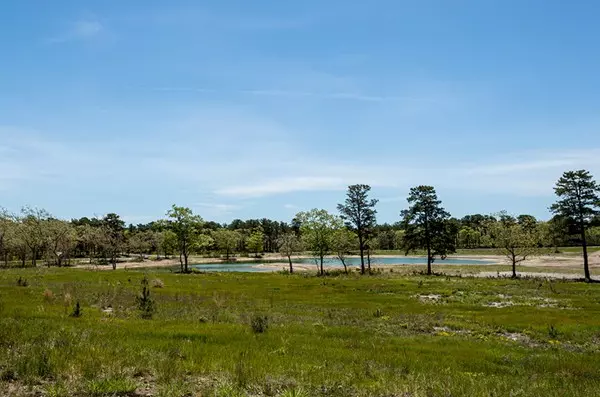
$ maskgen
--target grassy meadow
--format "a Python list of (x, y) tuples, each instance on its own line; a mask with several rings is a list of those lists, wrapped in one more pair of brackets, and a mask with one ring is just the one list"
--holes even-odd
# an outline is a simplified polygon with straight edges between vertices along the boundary
[[(600, 396), (600, 285), (566, 281), (492, 279), (404, 274), (388, 272), (362, 277), (356, 274), (327, 276), (247, 273), (176, 274), (167, 269), (128, 271), (90, 271), (74, 269), (8, 269), (0, 273), (0, 395), (13, 396), (347, 396)], [(156, 310), (151, 319), (142, 319), (137, 298), (146, 274)], [(81, 308), (80, 317), (72, 316), (78, 300)]]

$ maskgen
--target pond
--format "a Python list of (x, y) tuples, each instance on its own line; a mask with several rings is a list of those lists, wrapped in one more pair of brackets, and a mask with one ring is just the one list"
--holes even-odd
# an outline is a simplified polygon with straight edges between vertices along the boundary
[[(263, 261), (244, 261), (227, 263), (205, 264), (200, 264), (192, 265), (193, 268), (204, 271), (239, 272), (270, 272), (274, 269), (266, 269), (255, 266), (262, 264), (277, 263), (281, 263), (283, 268), (284, 260), (271, 261), (265, 260)], [(386, 265), (410, 265), (419, 264), (426, 265), (427, 261), (425, 257), (376, 257), (371, 259), (371, 266)], [(437, 259), (433, 265), (451, 265), (455, 264), (468, 265), (487, 265), (495, 263), (494, 261), (469, 259), (453, 259), (442, 260)], [(310, 258), (297, 258), (292, 260), (294, 264), (308, 265), (312, 265), (316, 267), (315, 260)], [(331, 258), (324, 259), (324, 267), (328, 267), (341, 266), (341, 261)], [(356, 267), (360, 266), (360, 258), (356, 257), (346, 258), (346, 264), (350, 267)]]

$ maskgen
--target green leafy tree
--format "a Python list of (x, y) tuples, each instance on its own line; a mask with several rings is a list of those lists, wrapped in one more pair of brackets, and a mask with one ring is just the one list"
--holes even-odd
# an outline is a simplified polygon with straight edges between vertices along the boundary
[(324, 275), (324, 268), (323, 264), (325, 256), (329, 254), (333, 249), (333, 243), (335, 232), (343, 227), (343, 223), (342, 219), (325, 211), (327, 210), (314, 209), (307, 212), (298, 213), (296, 217), (301, 224), (300, 229), (304, 244), (313, 254), (321, 275)]
[(358, 239), (356, 234), (350, 230), (346, 228), (340, 228), (335, 230), (333, 236), (333, 250), (336, 256), (340, 261), (344, 267), (345, 274), (348, 274), (348, 270), (346, 262), (347, 255), (358, 246)]
[(510, 262), (512, 266), (512, 277), (516, 279), (517, 275), (516, 269), (517, 265), (539, 252), (539, 247), (540, 237), (538, 228), (528, 224), (516, 220), (515, 218), (508, 216), (503, 212), (498, 216), (503, 220), (493, 223), (490, 227), (490, 232), (494, 246), (500, 255), (504, 255)]
[(294, 272), (293, 271), (292, 256), (302, 250), (302, 245), (301, 241), (296, 234), (297, 233), (289, 232), (280, 236), (277, 242), (279, 249), (280, 253), (288, 258), (290, 274)]
[(124, 231), (125, 227), (125, 223), (121, 220), (120, 216), (114, 213), (108, 213), (101, 221), (102, 238), (104, 257), (109, 260), (114, 270), (116, 270), (117, 263), (117, 259), (123, 249), (125, 241)]
[(192, 246), (194, 251), (198, 253), (204, 254), (214, 245), (214, 241), (212, 237), (211, 236), (207, 234), (202, 233), (198, 235), (197, 235), (194, 241)]
[(368, 194), (371, 188), (369, 185), (356, 184), (348, 187), (347, 196), (344, 204), (338, 204), (337, 208), (346, 224), (349, 228), (355, 232), (358, 238), (361, 261), (361, 274), (365, 274), (365, 263), (364, 254), (367, 240), (369, 239), (373, 229), (376, 225), (376, 212), (375, 207), (378, 200), (368, 198)]
[(449, 254), (455, 252), (455, 234), (453, 235), (449, 221), (451, 215), (442, 208), (441, 202), (438, 198), (434, 188), (431, 186), (418, 186), (411, 189), (408, 199), (409, 208), (402, 211), (402, 226), (405, 231), (404, 242), (404, 247), (406, 254), (413, 251), (421, 249), (425, 249), (427, 254), (427, 275), (432, 274), (431, 266), (438, 254), (443, 260)]
[(558, 181), (554, 189), (559, 200), (549, 208), (553, 213), (562, 217), (573, 223), (576, 227), (581, 239), (584, 262), (584, 276), (586, 281), (591, 281), (588, 258), (586, 230), (593, 218), (600, 214), (600, 187), (587, 170), (566, 171)]
[(220, 229), (213, 232), (212, 236), (218, 249), (226, 255), (226, 259), (229, 260), (231, 255), (234, 253), (242, 237), (240, 233), (236, 231), (224, 229)]
[(264, 247), (265, 235), (260, 229), (257, 229), (252, 232), (246, 241), (246, 249), (250, 252), (254, 253), (255, 256), (258, 256), (260, 252), (262, 252)]
[(178, 242), (177, 235), (171, 230), (166, 230), (162, 232), (163, 237), (162, 238), (161, 249), (166, 257), (170, 256), (176, 251), (178, 246)]
[(480, 232), (468, 226), (463, 226), (458, 233), (458, 242), (462, 248), (476, 248), (478, 243), (481, 238)]
[(173, 205), (171, 209), (167, 212), (168, 221), (171, 229), (177, 237), (177, 243), (180, 257), (181, 271), (187, 273), (188, 271), (188, 259), (193, 243), (197, 236), (199, 234), (204, 222), (200, 216), (194, 215), (192, 209), (185, 207), (180, 207)]

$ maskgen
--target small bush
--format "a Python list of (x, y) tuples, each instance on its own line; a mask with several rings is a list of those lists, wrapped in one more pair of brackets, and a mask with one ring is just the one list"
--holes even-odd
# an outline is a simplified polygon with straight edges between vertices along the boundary
[(150, 291), (149, 284), (147, 276), (144, 276), (141, 283), (142, 285), (142, 290), (140, 296), (137, 297), (138, 308), (141, 313), (141, 317), (144, 319), (152, 319), (153, 315), (155, 311), (155, 307), (154, 302), (150, 295)]
[(53, 300), (54, 299), (54, 295), (52, 291), (48, 289), (47, 289), (43, 292), (43, 296), (45, 300), (45, 301), (49, 302)]
[(374, 314), (374, 317), (379, 318), (383, 316), (383, 312), (378, 308)]
[(269, 324), (268, 318), (267, 316), (255, 315), (251, 320), (251, 327), (253, 332), (257, 334), (261, 333), (265, 333), (267, 331)]
[(20, 275), (19, 278), (17, 280), (17, 286), (24, 287), (30, 286), (29, 285), (29, 281), (28, 283), (27, 279), (23, 279)]
[(79, 300), (77, 300), (72, 312), (70, 316), (76, 318), (77, 318), (81, 317), (83, 313), (82, 310)]
[(557, 339), (559, 335), (559, 331), (558, 330), (554, 325), (550, 325), (548, 328), (548, 333), (551, 339)]
[(157, 278), (152, 281), (152, 287), (155, 288), (164, 288), (164, 282), (160, 279)]

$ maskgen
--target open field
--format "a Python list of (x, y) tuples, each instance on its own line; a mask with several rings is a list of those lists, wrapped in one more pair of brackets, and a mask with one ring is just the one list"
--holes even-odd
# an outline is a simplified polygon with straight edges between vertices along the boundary
[[(144, 272), (139, 270), (108, 272), (57, 268), (48, 269), (13, 269), (0, 272), (0, 395), (95, 396), (132, 395), (179, 396), (491, 396), (600, 396), (600, 289), (597, 284), (560, 281), (433, 277), (385, 272), (363, 277), (357, 275), (317, 277), (311, 274), (175, 274), (166, 269), (152, 269), (147, 272), (157, 311), (151, 320), (141, 320), (136, 302)], [(80, 301), (83, 315), (77, 319), (70, 316), (76, 301)]]

